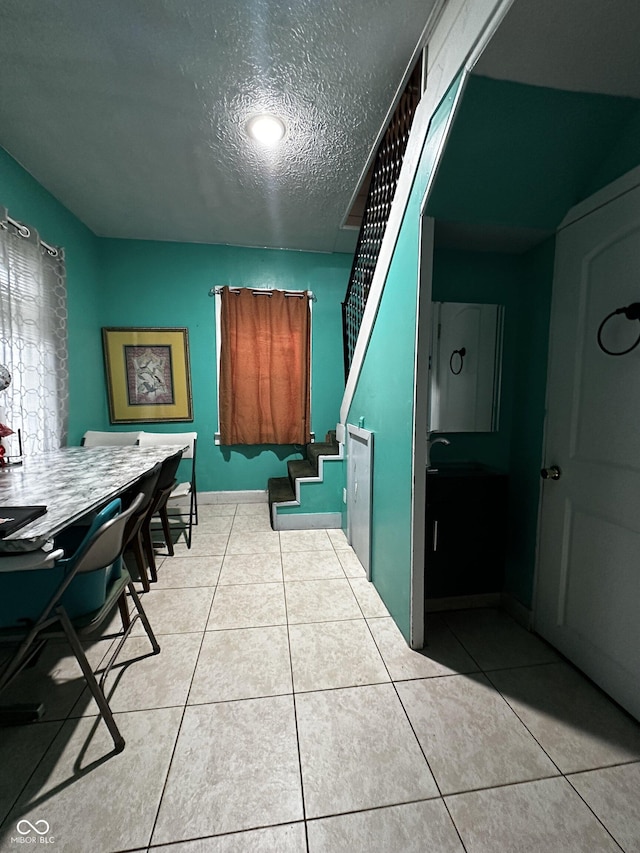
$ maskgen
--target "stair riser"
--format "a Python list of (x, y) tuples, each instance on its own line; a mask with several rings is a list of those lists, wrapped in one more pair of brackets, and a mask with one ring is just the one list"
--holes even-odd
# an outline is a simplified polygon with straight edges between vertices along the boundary
[(272, 527), (277, 513), (275, 505), (300, 505), (300, 483), (323, 482), (321, 457), (340, 457), (340, 446), (335, 440), (335, 435), (328, 433), (326, 437), (327, 441), (323, 443), (311, 443), (306, 446), (306, 459), (300, 459), (290, 460), (287, 464), (288, 477), (271, 478), (268, 483), (268, 497)]

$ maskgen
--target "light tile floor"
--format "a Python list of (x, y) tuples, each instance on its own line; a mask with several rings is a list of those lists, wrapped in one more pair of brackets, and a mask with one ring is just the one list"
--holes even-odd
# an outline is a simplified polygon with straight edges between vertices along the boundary
[[(428, 620), (428, 646), (422, 654), (410, 651), (340, 531), (271, 532), (265, 504), (203, 506), (191, 552), (180, 544), (174, 557), (160, 560), (158, 581), (142, 598), (163, 650), (154, 657), (145, 636), (132, 636), (108, 682), (110, 700), (127, 743), (124, 753), (113, 755), (107, 731), (64, 644), (51, 645), (34, 670), (23, 673), (7, 700), (46, 699), (47, 717), (31, 727), (0, 729), (0, 850), (9, 851), (53, 837), (52, 849), (74, 853), (129, 851), (179, 853), (361, 853), (432, 851), (439, 853), (618, 851), (640, 853), (640, 727), (553, 651), (498, 610), (472, 611), (433, 615)], [(89, 647), (91, 663), (98, 666), (114, 641), (108, 633)], [(119, 628), (116, 615), (107, 631)]]

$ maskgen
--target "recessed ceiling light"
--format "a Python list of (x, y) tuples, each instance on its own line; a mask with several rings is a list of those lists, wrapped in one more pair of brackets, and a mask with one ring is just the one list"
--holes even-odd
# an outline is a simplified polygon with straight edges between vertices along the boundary
[(248, 134), (259, 143), (266, 146), (272, 146), (281, 141), (285, 134), (286, 128), (284, 121), (276, 115), (270, 114), (261, 114), (252, 117), (247, 122), (246, 126)]

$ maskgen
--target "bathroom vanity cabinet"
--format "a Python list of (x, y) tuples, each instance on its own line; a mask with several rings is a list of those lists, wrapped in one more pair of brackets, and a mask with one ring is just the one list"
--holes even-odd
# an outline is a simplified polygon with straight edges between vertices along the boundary
[(427, 471), (427, 487), (425, 553), (425, 595), (427, 599), (490, 593), (502, 591), (507, 530), (507, 475), (481, 466), (449, 465)]

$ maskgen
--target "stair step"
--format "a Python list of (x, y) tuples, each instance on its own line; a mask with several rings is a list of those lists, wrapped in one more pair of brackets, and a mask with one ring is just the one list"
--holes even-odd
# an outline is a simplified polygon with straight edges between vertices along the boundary
[(295, 483), (297, 479), (318, 477), (318, 460), (320, 456), (340, 455), (340, 447), (336, 440), (335, 431), (329, 431), (326, 435), (326, 441), (306, 444), (306, 458), (289, 460), (287, 464), (288, 477), (278, 477), (270, 478), (267, 485), (271, 522), (273, 526), (273, 503), (296, 502)]
[(300, 460), (292, 460), (287, 463), (287, 468), (291, 482), (298, 478), (315, 477), (317, 472), (312, 463), (307, 459)]
[(270, 507), (275, 502), (295, 501), (295, 495), (289, 477), (281, 477), (279, 478), (270, 478), (268, 481), (268, 499)]
[(335, 455), (339, 454), (339, 445), (331, 443), (322, 443), (316, 442), (307, 445), (307, 458), (317, 472), (317, 461), (320, 456)]

